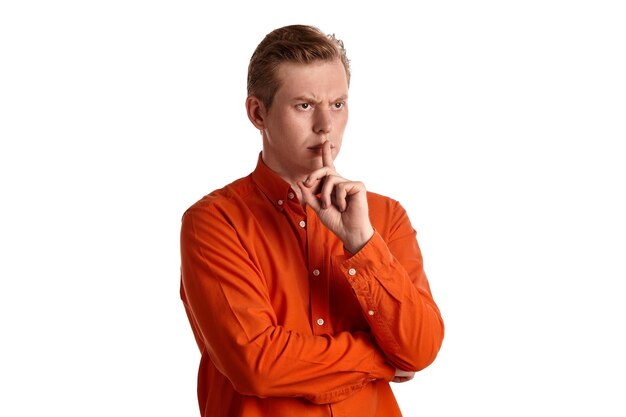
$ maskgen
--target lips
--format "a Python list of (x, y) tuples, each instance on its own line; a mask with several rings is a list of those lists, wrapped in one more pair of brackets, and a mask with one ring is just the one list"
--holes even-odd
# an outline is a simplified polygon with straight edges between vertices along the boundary
[[(322, 150), (324, 145), (322, 144), (317, 145), (308, 147), (309, 150), (317, 151), (321, 151)], [(333, 145), (331, 145), (331, 150), (335, 148), (335, 146)]]

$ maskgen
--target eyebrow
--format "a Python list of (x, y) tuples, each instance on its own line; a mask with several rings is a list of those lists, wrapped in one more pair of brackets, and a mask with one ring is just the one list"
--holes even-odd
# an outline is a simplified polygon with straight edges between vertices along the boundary
[[(294, 101), (302, 101), (307, 102), (320, 103), (321, 101), (316, 99), (314, 96), (306, 96), (301, 96), (295, 97), (291, 100)], [(332, 101), (333, 103), (336, 102), (344, 101), (348, 99), (348, 94), (344, 94), (333, 100)]]

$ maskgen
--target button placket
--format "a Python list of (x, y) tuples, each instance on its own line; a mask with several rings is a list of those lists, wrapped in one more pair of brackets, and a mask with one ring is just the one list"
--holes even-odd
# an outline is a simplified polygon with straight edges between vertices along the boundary
[(310, 321), (312, 328), (313, 334), (317, 335), (328, 334), (333, 329), (330, 305), (328, 262), (328, 251), (322, 238), (325, 234), (325, 231), (316, 215), (308, 205), (305, 209), (306, 217), (302, 218), (301, 229), (299, 229), (307, 235), (308, 265), (308, 271), (310, 298)]

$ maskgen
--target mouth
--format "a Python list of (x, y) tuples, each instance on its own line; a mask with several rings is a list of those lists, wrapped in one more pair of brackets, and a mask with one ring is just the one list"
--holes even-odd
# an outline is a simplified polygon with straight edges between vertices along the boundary
[[(311, 146), (306, 149), (310, 150), (312, 152), (321, 154), (323, 150), (324, 145), (322, 144), (319, 145)], [(331, 151), (334, 150), (335, 146), (333, 145), (331, 145)]]

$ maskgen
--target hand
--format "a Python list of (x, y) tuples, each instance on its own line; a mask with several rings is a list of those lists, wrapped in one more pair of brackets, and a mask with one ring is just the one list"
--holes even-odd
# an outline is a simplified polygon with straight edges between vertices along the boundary
[[(316, 212), (322, 223), (342, 240), (346, 249), (352, 253), (356, 253), (367, 243), (374, 233), (369, 217), (366, 189), (363, 183), (350, 181), (340, 176), (335, 170), (332, 157), (330, 140), (323, 144), (322, 153), (323, 167), (314, 171), (302, 182), (297, 183), (301, 191), (303, 200), (307, 204)], [(319, 199), (313, 192), (322, 183)]]
[(396, 372), (394, 377), (392, 380), (392, 382), (400, 383), (409, 381), (413, 379), (415, 375), (415, 372), (403, 371), (399, 369), (396, 369)]

